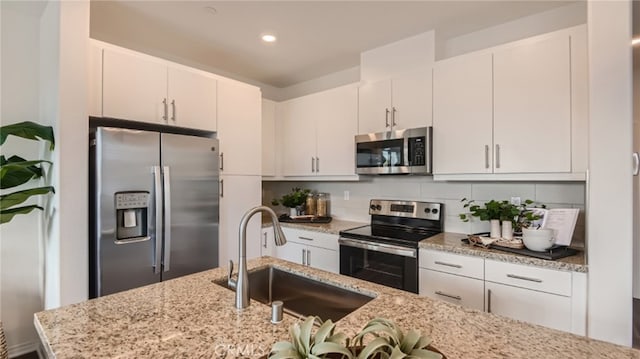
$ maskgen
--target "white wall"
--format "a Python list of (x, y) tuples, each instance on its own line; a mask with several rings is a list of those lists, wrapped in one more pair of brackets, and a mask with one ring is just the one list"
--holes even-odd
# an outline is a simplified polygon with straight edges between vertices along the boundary
[(586, 23), (587, 17), (587, 7), (586, 2), (575, 2), (575, 3), (501, 24), (478, 31), (448, 39), (439, 38), (436, 32), (436, 59), (438, 60), (486, 48), (553, 31)]
[[(375, 198), (442, 202), (445, 206), (445, 228), (446, 232), (473, 233), (488, 231), (488, 222), (474, 221), (465, 223), (459, 219), (458, 214), (466, 212), (459, 201), (463, 198), (473, 199), (479, 202), (491, 200), (508, 200), (512, 197), (519, 197), (523, 200), (530, 199), (546, 204), (550, 208), (580, 208), (582, 212), (574, 234), (574, 246), (584, 246), (584, 221), (585, 187), (583, 182), (557, 183), (475, 182), (434, 182), (430, 176), (361, 176), (361, 182), (263, 182), (263, 204), (270, 205), (272, 199), (277, 198), (290, 191), (294, 187), (307, 188), (320, 192), (330, 193), (331, 215), (337, 218), (365, 222), (369, 222), (370, 218), (368, 212), (369, 200)], [(349, 191), (349, 200), (344, 199), (344, 191)], [(281, 207), (276, 210), (284, 214), (285, 209)]]
[[(42, 213), (37, 210), (27, 215), (16, 216), (11, 223), (0, 225), (0, 315), (7, 337), (10, 355), (14, 356), (36, 349), (37, 335), (32, 324), (33, 313), (42, 310), (42, 264), (40, 259), (42, 254), (42, 239), (40, 235)], [(2, 1), (0, 5), (1, 19), (1, 60), (0, 119), (2, 125), (29, 120), (39, 121), (39, 87), (38, 83), (39, 33), (39, 19), (43, 6), (34, 3), (28, 4)], [(1, 150), (3, 155), (8, 156), (16, 154), (28, 159), (40, 158), (40, 151), (43, 146), (38, 142), (10, 137)], [(24, 187), (33, 187), (31, 183)]]
[(632, 203), (633, 197), (631, 168), (632, 136), (632, 112), (631, 13), (631, 1), (588, 1), (590, 102), (590, 151), (588, 193), (588, 258), (589, 264), (588, 287), (588, 335), (594, 338), (630, 346), (632, 342), (632, 232), (633, 218)]

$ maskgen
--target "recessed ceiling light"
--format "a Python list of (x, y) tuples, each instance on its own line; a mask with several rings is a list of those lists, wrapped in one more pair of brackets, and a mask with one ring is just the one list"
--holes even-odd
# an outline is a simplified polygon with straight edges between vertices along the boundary
[(633, 45), (631, 46), (636, 46), (640, 45), (640, 37), (635, 37), (637, 38), (633, 38), (631, 44)]
[(276, 41), (276, 36), (275, 36), (271, 34), (265, 34), (261, 36), (262, 40), (265, 42), (271, 43)]

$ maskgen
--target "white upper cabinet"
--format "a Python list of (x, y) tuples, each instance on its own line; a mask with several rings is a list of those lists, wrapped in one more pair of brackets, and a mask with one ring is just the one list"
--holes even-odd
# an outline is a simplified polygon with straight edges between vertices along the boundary
[(565, 34), (560, 36), (554, 36), (494, 52), (494, 168), (496, 173), (543, 172), (571, 172), (571, 97), (570, 38)]
[(401, 74), (393, 78), (362, 85), (359, 89), (359, 107), (358, 134), (387, 131), (393, 129), (403, 129), (430, 126), (432, 122), (432, 72), (430, 67)]
[(282, 176), (346, 176), (355, 175), (354, 138), (357, 128), (357, 87), (353, 85), (348, 85), (287, 101), (280, 105), (278, 115), (282, 130), (281, 144)]
[(177, 126), (204, 130), (209, 131), (215, 131), (217, 127), (217, 112), (216, 79), (211, 76), (207, 76), (201, 73), (182, 67), (174, 67), (168, 66), (168, 90), (169, 112), (169, 123)]
[(231, 80), (219, 80), (218, 85), (218, 137), (221, 149), (220, 168), (222, 174), (245, 175), (261, 175), (261, 163), (262, 159), (261, 150), (262, 143), (261, 114), (262, 106), (260, 89), (256, 87)]
[(433, 117), (433, 167), (434, 173), (450, 174), (469, 173), (492, 173), (493, 164), (491, 155), (493, 130), (492, 75), (492, 57), (490, 53), (457, 57), (436, 63), (434, 68)]
[[(534, 37), (480, 52), (465, 55), (437, 62), (434, 68), (433, 138), (434, 174), (436, 179), (482, 179), (481, 175), (491, 174), (493, 179), (505, 178), (522, 179), (583, 179), (586, 166), (586, 81), (584, 44), (586, 44), (585, 27), (581, 26)], [(446, 175), (468, 175), (464, 178)]]
[(110, 49), (104, 49), (103, 60), (103, 116), (107, 117), (162, 124), (167, 122), (166, 112), (168, 108), (167, 95), (167, 67), (164, 62), (128, 52)]
[(214, 75), (208, 73), (114, 46), (92, 40), (90, 50), (91, 71), (90, 76), (90, 114), (98, 116), (161, 124), (214, 132), (217, 128), (217, 81)]
[(276, 155), (277, 151), (276, 144), (276, 102), (264, 99), (262, 101), (262, 176), (276, 176), (277, 171), (276, 168)]

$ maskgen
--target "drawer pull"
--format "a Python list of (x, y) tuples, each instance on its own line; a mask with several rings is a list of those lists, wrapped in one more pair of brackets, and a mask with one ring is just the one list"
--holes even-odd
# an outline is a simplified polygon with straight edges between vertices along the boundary
[(451, 267), (460, 269), (461, 267), (462, 269), (462, 265), (448, 263), (439, 261), (435, 261), (434, 263), (439, 265)]
[(490, 313), (492, 312), (491, 305), (491, 299), (492, 291), (489, 289), (487, 289), (487, 312)]
[(461, 296), (453, 295), (445, 293), (440, 291), (436, 291), (435, 294), (438, 295), (446, 297), (457, 300), (461, 300), (462, 299)]
[(507, 274), (507, 277), (515, 279), (524, 280), (538, 283), (542, 283), (543, 281), (540, 279), (527, 277), (515, 275), (513, 274)]
[(313, 241), (313, 239), (311, 238), (299, 236), (297, 237), (302, 240)]

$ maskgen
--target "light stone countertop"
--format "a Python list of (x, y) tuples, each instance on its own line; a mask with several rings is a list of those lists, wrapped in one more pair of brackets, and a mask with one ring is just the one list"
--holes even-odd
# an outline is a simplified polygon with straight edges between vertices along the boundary
[[(288, 338), (287, 328), (297, 320), (286, 314), (282, 324), (270, 324), (270, 307), (254, 301), (249, 308), (238, 312), (233, 306), (234, 293), (211, 282), (225, 278), (226, 267), (211, 270), (60, 308), (36, 313), (34, 321), (46, 352), (51, 357), (66, 358), (256, 358), (266, 353), (274, 342)], [(503, 358), (631, 358), (640, 359), (640, 351), (612, 344), (513, 320), (405, 292), (268, 257), (262, 257), (249, 262), (249, 269), (272, 265), (282, 269), (358, 291), (377, 295), (375, 299), (337, 322), (337, 329), (351, 336), (373, 317), (384, 317), (394, 320), (404, 329), (415, 328), (432, 337), (434, 346), (450, 359)]]
[[(357, 227), (368, 225), (368, 223), (349, 221), (333, 218), (331, 222), (327, 223), (299, 223), (279, 222), (282, 227), (313, 231), (338, 235), (340, 231)], [(262, 228), (273, 226), (269, 217), (262, 216)]]
[(537, 266), (552, 269), (580, 272), (586, 273), (589, 269), (585, 263), (585, 252), (580, 252), (576, 255), (554, 260), (546, 260), (493, 249), (489, 249), (471, 245), (461, 242), (461, 238), (466, 238), (467, 234), (445, 232), (421, 241), (419, 245), (421, 248), (438, 250), (458, 254), (483, 257), (483, 258), (512, 263)]

